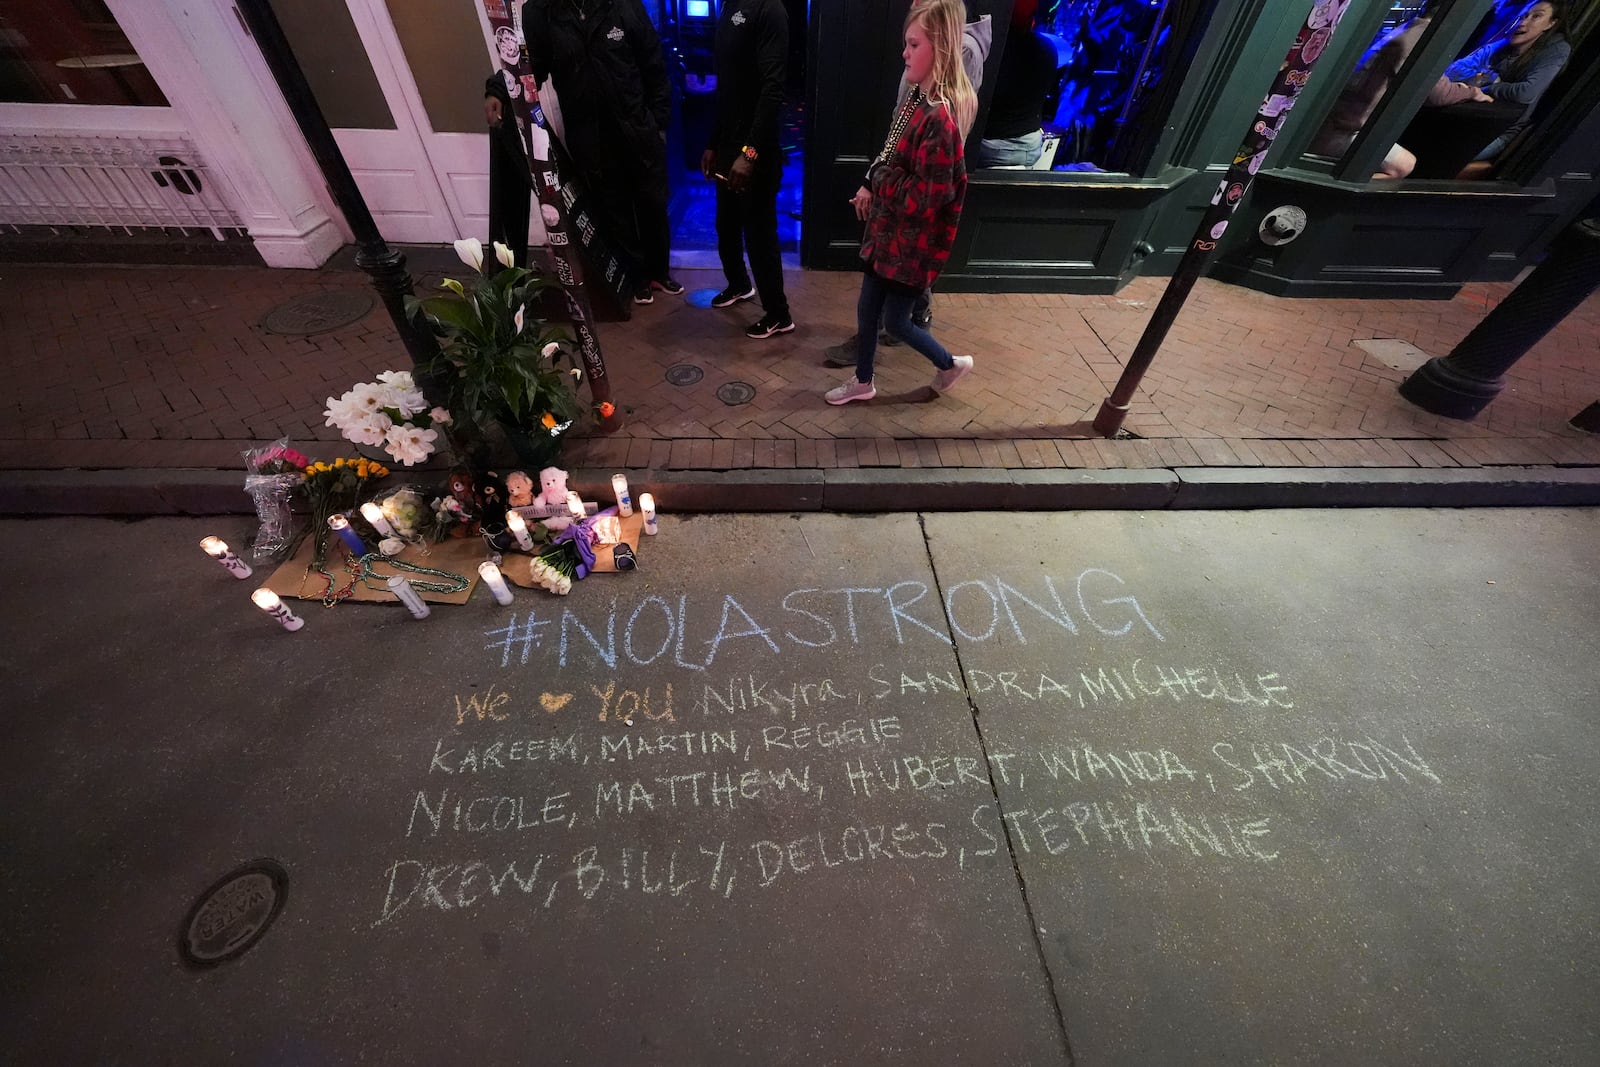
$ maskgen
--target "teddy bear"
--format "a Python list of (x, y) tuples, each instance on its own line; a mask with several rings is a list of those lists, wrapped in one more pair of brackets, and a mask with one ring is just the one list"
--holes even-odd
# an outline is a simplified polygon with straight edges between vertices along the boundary
[(553, 514), (562, 514), (566, 512), (568, 496), (567, 479), (567, 471), (553, 467), (546, 467), (539, 472), (541, 491), (538, 501), (550, 508)]
[(508, 505), (513, 508), (525, 507), (533, 504), (533, 482), (524, 471), (516, 470), (507, 474), (505, 481)]

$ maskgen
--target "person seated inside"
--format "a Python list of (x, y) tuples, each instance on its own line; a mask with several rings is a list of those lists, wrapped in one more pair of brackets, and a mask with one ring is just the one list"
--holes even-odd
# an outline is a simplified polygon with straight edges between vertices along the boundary
[(1562, 69), (1571, 53), (1571, 46), (1562, 32), (1567, 22), (1564, 0), (1539, 0), (1526, 10), (1505, 39), (1493, 41), (1450, 65), (1444, 76), (1457, 84), (1476, 87), (1491, 100), (1524, 105), (1524, 111), (1514, 124), (1479, 153), (1457, 176), (1466, 179), (1487, 176), (1495, 161), (1531, 122), (1532, 113), (1540, 98)]
[(982, 138), (974, 156), (975, 167), (1033, 167), (1040, 161), (1043, 146), (1042, 121), (1045, 102), (1057, 86), (1057, 51), (1035, 27), (1036, 0), (1017, 0), (1012, 9), (1011, 26), (996, 78), (995, 88)]
[[(1367, 123), (1401, 71), (1432, 20), (1425, 4), (1422, 13), (1391, 33), (1370, 50), (1340, 94), (1323, 125), (1307, 149), (1314, 154), (1334, 159), (1341, 158)], [(1440, 107), (1468, 100), (1488, 101), (1490, 97), (1473, 87), (1441, 77), (1429, 92), (1424, 106)], [(1410, 174), (1417, 162), (1415, 155), (1397, 143), (1390, 148), (1372, 178), (1398, 180)]]

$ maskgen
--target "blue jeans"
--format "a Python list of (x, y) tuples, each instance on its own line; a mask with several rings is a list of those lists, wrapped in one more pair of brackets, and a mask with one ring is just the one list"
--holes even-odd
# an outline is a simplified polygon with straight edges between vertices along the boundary
[(1474, 162), (1481, 161), (1493, 161), (1507, 148), (1513, 135), (1509, 132), (1498, 137), (1474, 157)]
[(1000, 139), (985, 139), (981, 141), (975, 154), (977, 167), (999, 167), (1003, 166), (1033, 168), (1041, 158), (1043, 147), (1042, 130), (1036, 130), (1019, 137)]
[(878, 323), (882, 321), (884, 329), (926, 357), (940, 370), (949, 370), (953, 365), (953, 357), (933, 336), (913, 323), (912, 314), (918, 295), (887, 283), (869, 270), (865, 270), (858, 303), (857, 362), (856, 375), (858, 382), (872, 382)]

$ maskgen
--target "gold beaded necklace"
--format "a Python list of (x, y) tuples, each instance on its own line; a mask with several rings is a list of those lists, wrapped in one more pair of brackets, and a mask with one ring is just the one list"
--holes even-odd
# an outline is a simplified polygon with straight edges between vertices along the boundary
[(910, 120), (919, 105), (925, 98), (920, 86), (913, 85), (906, 100), (895, 117), (883, 147), (872, 165), (887, 162), (907, 128)]

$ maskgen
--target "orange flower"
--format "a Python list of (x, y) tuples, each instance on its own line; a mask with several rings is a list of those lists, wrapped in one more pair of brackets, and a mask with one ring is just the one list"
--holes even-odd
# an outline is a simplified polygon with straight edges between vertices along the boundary
[(615, 407), (611, 402), (605, 401), (600, 404), (598, 409), (599, 413), (602, 418), (610, 418), (615, 412)]
[(542, 425), (548, 429), (554, 429), (557, 424), (557, 418), (550, 412), (546, 412), (543, 416), (541, 420)]

